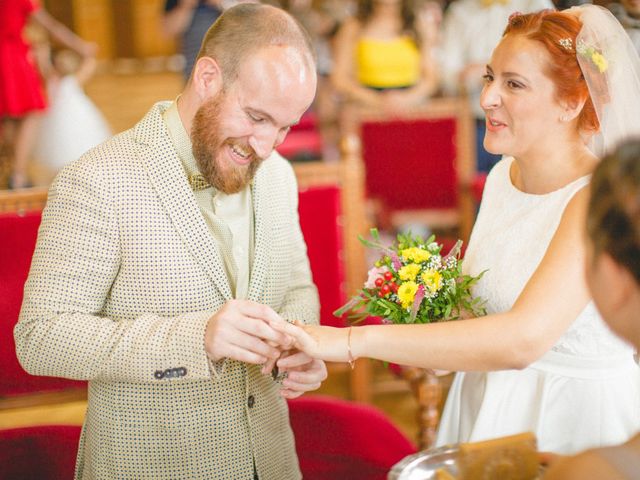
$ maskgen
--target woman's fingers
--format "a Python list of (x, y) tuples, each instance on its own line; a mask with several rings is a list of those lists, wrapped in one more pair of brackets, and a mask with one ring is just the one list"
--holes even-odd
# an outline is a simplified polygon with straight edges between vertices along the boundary
[(280, 357), (277, 362), (278, 366), (281, 370), (289, 370), (297, 368), (308, 364), (312, 359), (309, 355), (305, 353), (300, 351), (296, 351), (295, 353), (291, 352), (288, 355)]
[(308, 336), (298, 321), (293, 321), (296, 323), (289, 323), (285, 321), (269, 319), (269, 325), (275, 330), (285, 334), (289, 337), (289, 345), (283, 344), (283, 347), (291, 347), (295, 346), (299, 348), (301, 343), (308, 338)]

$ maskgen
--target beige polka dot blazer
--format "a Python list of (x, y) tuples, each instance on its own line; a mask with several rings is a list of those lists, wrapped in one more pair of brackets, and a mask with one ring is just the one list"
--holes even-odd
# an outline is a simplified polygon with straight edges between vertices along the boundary
[[(261, 480), (300, 479), (286, 403), (279, 395), (279, 385), (259, 372), (259, 367), (228, 361), (221, 375), (213, 375), (202, 342), (207, 319), (232, 297), (219, 248), (200, 213), (160, 113), (169, 105), (160, 102), (133, 128), (94, 149), (63, 170), (51, 187), (25, 292), (25, 297), (15, 335), (19, 359), (29, 373), (89, 380), (89, 402), (78, 456), (76, 479), (253, 479), (253, 460)], [(255, 222), (255, 251), (248, 298), (271, 306), (285, 318), (317, 323), (319, 306), (297, 217), (297, 187), (291, 165), (275, 154), (261, 165), (252, 186)]]

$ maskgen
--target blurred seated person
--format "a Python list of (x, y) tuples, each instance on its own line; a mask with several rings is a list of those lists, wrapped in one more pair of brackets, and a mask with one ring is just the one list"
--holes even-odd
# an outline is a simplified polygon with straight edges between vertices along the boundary
[(181, 52), (184, 56), (185, 62), (183, 73), (185, 81), (189, 78), (204, 36), (208, 29), (222, 13), (222, 0), (166, 0), (164, 8), (163, 27), (165, 34), (179, 37)]
[(636, 0), (620, 0), (620, 3), (615, 2), (608, 4), (608, 7), (614, 15), (620, 22), (631, 39), (637, 51), (640, 55), (640, 1)]
[(442, 69), (442, 84), (444, 93), (450, 95), (465, 94), (469, 96), (472, 111), (476, 120), (476, 146), (478, 171), (487, 172), (500, 160), (501, 156), (487, 152), (482, 144), (485, 134), (485, 115), (480, 105), (480, 95), (484, 82), (483, 77), (492, 52), (500, 40), (509, 16), (515, 12), (525, 13), (554, 8), (550, 0), (456, 0), (450, 4), (445, 12), (443, 23), (443, 35), (440, 53), (440, 65)]
[(348, 18), (340, 28), (336, 36), (334, 62), (331, 79), (336, 89), (347, 101), (392, 113), (396, 113), (421, 103), (436, 91), (438, 84), (438, 76), (433, 55), (434, 45), (437, 39), (438, 14), (417, 16), (411, 0), (359, 0), (356, 16)]
[[(595, 303), (603, 318), (614, 332), (632, 344), (636, 350), (640, 350), (640, 319), (638, 315), (640, 308), (640, 138), (621, 145), (612, 155), (605, 158), (595, 170), (591, 184), (591, 193), (587, 223), (588, 251), (585, 263), (586, 278)], [(640, 479), (640, 433), (622, 445), (589, 450), (575, 456), (561, 458), (555, 461), (545, 476), (544, 480)]]
[(338, 160), (340, 156), (339, 147), (340, 134), (338, 125), (339, 111), (339, 98), (330, 80), (330, 76), (333, 65), (333, 44), (338, 29), (345, 19), (353, 14), (351, 2), (340, 0), (326, 0), (320, 3), (309, 0), (272, 0), (273, 4), (287, 11), (299, 21), (307, 30), (312, 40), (316, 54), (318, 81), (317, 91), (312, 108), (318, 123), (314, 126), (319, 132), (322, 139), (322, 159), (329, 161)]

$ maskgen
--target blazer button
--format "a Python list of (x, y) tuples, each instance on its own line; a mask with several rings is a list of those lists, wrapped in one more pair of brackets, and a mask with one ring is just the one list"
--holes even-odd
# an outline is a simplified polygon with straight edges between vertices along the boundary
[(249, 395), (247, 402), (248, 407), (251, 408), (253, 407), (255, 403), (255, 399), (253, 395)]

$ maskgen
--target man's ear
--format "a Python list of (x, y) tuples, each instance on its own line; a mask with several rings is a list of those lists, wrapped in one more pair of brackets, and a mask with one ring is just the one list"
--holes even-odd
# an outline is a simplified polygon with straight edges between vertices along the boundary
[(193, 83), (196, 91), (201, 100), (208, 98), (216, 94), (221, 90), (223, 85), (222, 72), (217, 62), (212, 57), (204, 56), (198, 59), (194, 67), (193, 76)]

